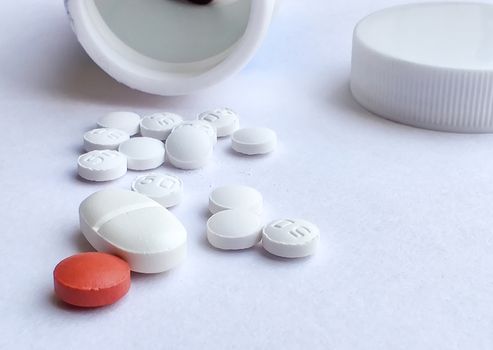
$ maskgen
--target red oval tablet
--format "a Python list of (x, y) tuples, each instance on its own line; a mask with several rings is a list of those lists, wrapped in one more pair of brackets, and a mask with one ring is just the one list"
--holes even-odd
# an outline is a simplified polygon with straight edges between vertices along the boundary
[(62, 300), (69, 304), (81, 307), (97, 307), (109, 305), (116, 302), (126, 294), (130, 287), (130, 269), (128, 263), (118, 257), (103, 253), (91, 252), (74, 255), (61, 261), (54, 269), (54, 282), (55, 294)]

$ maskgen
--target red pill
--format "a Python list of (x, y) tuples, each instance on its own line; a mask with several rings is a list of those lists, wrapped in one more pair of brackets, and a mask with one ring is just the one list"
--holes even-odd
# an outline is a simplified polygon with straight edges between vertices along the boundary
[(81, 307), (99, 307), (109, 305), (114, 303), (123, 297), (128, 291), (130, 287), (130, 268), (127, 262), (115, 256), (103, 253), (93, 252), (74, 255), (63, 260), (54, 268), (54, 283), (55, 293), (60, 299), (69, 304)]

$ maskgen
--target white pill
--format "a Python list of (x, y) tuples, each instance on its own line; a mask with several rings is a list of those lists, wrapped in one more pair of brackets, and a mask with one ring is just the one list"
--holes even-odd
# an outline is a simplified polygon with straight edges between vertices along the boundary
[(272, 254), (280, 257), (289, 258), (298, 258), (313, 255), (318, 247), (320, 232), (317, 226), (304, 220), (296, 219), (283, 219), (272, 222), (263, 228), (262, 239), (262, 244), (265, 249)]
[(127, 171), (127, 160), (125, 156), (117, 151), (111, 150), (95, 150), (81, 155), (78, 159), (78, 172), (79, 176), (87, 180), (100, 182), (103, 181), (109, 181), (117, 179), (125, 175)]
[(83, 138), (84, 142), (84, 149), (88, 152), (95, 150), (117, 150), (119, 145), (130, 138), (129, 134), (124, 131), (116, 129), (108, 128), (97, 128), (89, 131), (85, 133)]
[(262, 224), (259, 216), (247, 210), (236, 209), (234, 210), (225, 210), (213, 215), (207, 222), (207, 237), (210, 244), (218, 249), (227, 250), (237, 250), (250, 248), (254, 246), (260, 241), (261, 237)]
[(182, 180), (175, 176), (168, 174), (160, 175), (162, 174), (147, 174), (149, 175), (138, 176), (133, 182), (131, 187), (133, 191), (144, 195), (152, 199), (167, 208), (175, 206), (181, 202), (183, 195), (183, 184)]
[(126, 132), (131, 136), (138, 134), (140, 130), (140, 117), (138, 114), (131, 112), (112, 112), (99, 119), (98, 125), (103, 128), (112, 128), (122, 130)]
[(259, 215), (262, 213), (263, 202), (263, 198), (260, 192), (253, 188), (247, 186), (237, 185), (218, 187), (212, 191), (209, 197), (209, 211), (213, 214), (224, 210), (233, 209), (242, 209), (251, 211)]
[(217, 133), (215, 127), (211, 124), (205, 121), (201, 120), (186, 120), (188, 121), (183, 121), (183, 122), (176, 126), (174, 130), (176, 130), (180, 128), (188, 126), (197, 128), (207, 133), (211, 139), (212, 143), (215, 145), (217, 142)]
[(119, 151), (127, 157), (128, 169), (135, 170), (145, 170), (154, 169), (162, 165), (165, 160), (165, 151), (163, 142), (149, 137), (135, 137), (126, 141), (119, 146)]
[(178, 125), (183, 121), (182, 117), (176, 114), (172, 113), (165, 112), (163, 113), (157, 113), (144, 117), (140, 122), (140, 131), (142, 136), (149, 137), (164, 141), (170, 134), (174, 127)]
[(213, 150), (213, 145), (210, 136), (202, 130), (198, 128), (190, 126), (183, 126), (174, 130), (166, 141), (166, 154), (169, 161), (175, 167), (182, 169), (195, 169), (205, 166), (211, 157)]
[(200, 114), (198, 118), (199, 120), (203, 120), (210, 123), (214, 126), (217, 132), (217, 137), (223, 137), (228, 136), (234, 133), (239, 127), (239, 116), (232, 110), (228, 108), (222, 108), (211, 111), (208, 111)]
[(251, 155), (266, 154), (274, 151), (277, 145), (277, 136), (275, 132), (268, 128), (244, 128), (236, 131), (232, 136), (232, 148), (237, 152), (247, 155)]
[(144, 273), (157, 273), (169, 270), (182, 262), (186, 256), (187, 231), (177, 218), (165, 208), (154, 201), (140, 194), (134, 192), (116, 189), (108, 189), (93, 194), (82, 202), (79, 209), (80, 225), (81, 231), (89, 242), (96, 250), (120, 256), (128, 262), (132, 271)]

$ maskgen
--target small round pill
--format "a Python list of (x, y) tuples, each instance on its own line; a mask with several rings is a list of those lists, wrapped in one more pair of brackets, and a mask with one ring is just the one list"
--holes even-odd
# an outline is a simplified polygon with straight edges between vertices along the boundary
[(109, 181), (117, 179), (125, 175), (127, 171), (127, 159), (124, 155), (117, 151), (111, 150), (95, 150), (81, 155), (78, 159), (78, 175), (86, 180), (99, 182), (102, 181)]
[(268, 128), (244, 128), (236, 131), (232, 136), (232, 147), (236, 152), (248, 155), (266, 154), (274, 151), (277, 145), (277, 136), (275, 132)]
[(84, 145), (84, 149), (88, 152), (95, 150), (117, 150), (119, 145), (130, 138), (129, 134), (124, 131), (118, 129), (108, 128), (97, 128), (89, 131), (85, 133), (83, 137)]
[(112, 112), (99, 119), (98, 125), (103, 128), (112, 128), (122, 130), (126, 132), (131, 136), (138, 134), (140, 130), (140, 117), (138, 114), (131, 112)]
[(265, 250), (274, 255), (285, 258), (299, 258), (309, 256), (315, 253), (319, 243), (320, 232), (317, 226), (307, 221), (298, 219), (282, 219), (273, 222), (265, 226), (262, 231), (262, 244)]
[(197, 128), (207, 133), (209, 136), (214, 146), (217, 142), (217, 132), (214, 126), (211, 124), (205, 121), (201, 120), (186, 120), (188, 121), (184, 121), (175, 127), (174, 130), (176, 130), (180, 128), (189, 126)]
[(250, 248), (254, 246), (260, 241), (261, 237), (262, 224), (259, 216), (247, 210), (236, 209), (232, 210), (225, 210), (217, 213), (210, 217), (207, 223), (207, 239), (212, 246), (223, 250), (238, 250)]
[(235, 132), (239, 127), (239, 116), (232, 110), (228, 108), (222, 108), (211, 111), (208, 111), (200, 114), (198, 117), (199, 120), (203, 120), (210, 123), (215, 127), (217, 133), (217, 137), (224, 137), (229, 136)]
[(174, 175), (166, 174), (163, 175), (159, 174), (147, 174), (149, 175), (138, 176), (133, 182), (131, 187), (133, 191), (144, 195), (154, 200), (163, 206), (167, 208), (175, 206), (181, 202), (183, 195), (183, 181)]
[(175, 127), (183, 121), (182, 117), (176, 114), (172, 113), (165, 112), (163, 113), (157, 113), (144, 117), (140, 122), (140, 130), (142, 136), (154, 138), (163, 141), (169, 136), (174, 127)]
[(206, 165), (212, 156), (213, 146), (210, 136), (205, 132), (198, 128), (190, 126), (183, 126), (174, 130), (168, 138), (165, 145), (167, 158), (172, 165), (178, 168), (187, 170), (200, 168)]
[(224, 210), (233, 209), (241, 209), (248, 210), (260, 215), (262, 213), (263, 201), (261, 193), (255, 189), (251, 187), (239, 185), (231, 185), (229, 186), (224, 186), (214, 189), (209, 196), (209, 211), (213, 214)]
[(145, 170), (154, 169), (162, 165), (165, 160), (165, 151), (163, 142), (149, 137), (135, 137), (126, 141), (119, 146), (119, 151), (127, 157), (128, 169), (135, 170)]
[(58, 298), (71, 305), (82, 307), (100, 307), (112, 304), (119, 300), (127, 294), (131, 284), (129, 264), (123, 260), (115, 256), (103, 253), (93, 252), (74, 255), (61, 261), (55, 268), (53, 273), (54, 279), (54, 290)]

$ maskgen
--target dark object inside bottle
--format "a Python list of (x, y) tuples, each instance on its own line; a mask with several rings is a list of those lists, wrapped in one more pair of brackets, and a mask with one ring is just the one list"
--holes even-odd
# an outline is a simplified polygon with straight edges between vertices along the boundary
[(201, 5), (205, 5), (210, 3), (214, 0), (189, 0), (189, 2), (190, 2)]

